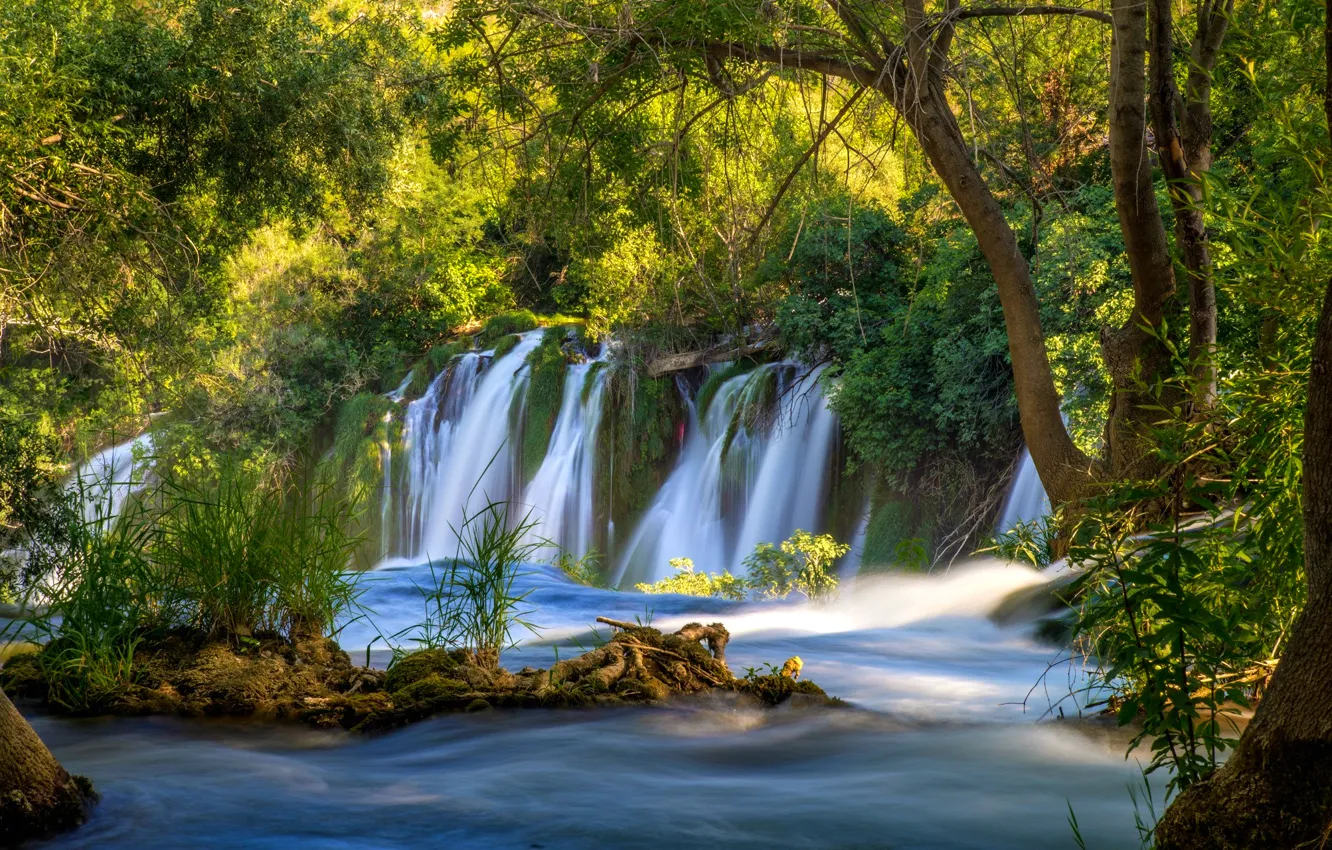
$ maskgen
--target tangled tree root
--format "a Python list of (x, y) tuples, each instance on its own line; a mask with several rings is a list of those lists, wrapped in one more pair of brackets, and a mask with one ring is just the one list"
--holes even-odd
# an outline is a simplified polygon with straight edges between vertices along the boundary
[[(513, 674), (499, 667), (496, 656), (459, 650), (425, 649), (400, 658), (385, 672), (355, 666), (334, 642), (317, 638), (289, 645), (274, 637), (244, 649), (180, 634), (138, 648), (130, 683), (102, 695), (80, 713), (209, 715), (296, 718), (316, 726), (372, 733), (397, 727), (440, 713), (506, 707), (565, 707), (659, 702), (675, 696), (720, 691), (744, 694), (770, 707), (796, 696), (836, 705), (815, 683), (798, 681), (799, 659), (790, 660), (780, 675), (735, 678), (724, 661), (730, 635), (723, 625), (691, 623), (673, 633), (599, 617), (615, 631), (604, 645), (544, 670), (526, 668)], [(45, 676), (39, 654), (16, 656), (0, 673), (0, 683), (12, 692), (43, 699), (54, 692)], [(48, 699), (53, 710), (69, 710)]]
[(635, 624), (598, 618), (616, 630), (607, 643), (578, 657), (561, 661), (548, 670), (526, 668), (515, 674), (476, 666), (461, 651), (423, 650), (400, 659), (390, 670), (380, 692), (335, 701), (306, 716), (309, 722), (367, 732), (383, 730), (446, 711), (472, 711), (495, 707), (561, 707), (659, 702), (678, 695), (722, 691), (747, 694), (766, 706), (775, 706), (800, 693), (823, 704), (838, 704), (813, 683), (779, 675), (737, 679), (726, 665), (725, 650), (730, 637), (723, 625), (690, 623), (672, 634)]

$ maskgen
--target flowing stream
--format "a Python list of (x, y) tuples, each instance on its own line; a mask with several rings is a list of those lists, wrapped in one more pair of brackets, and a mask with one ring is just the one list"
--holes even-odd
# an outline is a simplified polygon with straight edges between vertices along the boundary
[[(94, 777), (103, 798), (87, 826), (48, 845), (54, 847), (573, 848), (748, 847), (869, 848), (1033, 848), (1074, 846), (1066, 815), (1071, 804), (1089, 847), (1120, 848), (1137, 846), (1128, 786), (1138, 783), (1136, 766), (1124, 759), (1125, 735), (1099, 724), (1037, 718), (1067, 684), (1062, 674), (1020, 705), (1056, 651), (1031, 639), (1029, 626), (997, 626), (985, 616), (1003, 597), (1044, 580), (1029, 569), (990, 563), (955, 569), (948, 577), (884, 577), (847, 588), (834, 605), (749, 604), (614, 592), (577, 586), (549, 567), (535, 567), (522, 580), (543, 633), (504, 655), (505, 666), (545, 665), (581, 651), (595, 617), (651, 617), (663, 628), (695, 619), (724, 621), (734, 635), (727, 657), (736, 673), (799, 654), (807, 676), (855, 705), (842, 711), (791, 706), (765, 712), (722, 699), (687, 701), (671, 707), (478, 713), (440, 717), (370, 740), (282, 725), (166, 719), (58, 720), (38, 715), (33, 722), (68, 769)], [(376, 628), (354, 622), (340, 637), (355, 658), (374, 639), (416, 619), (425, 567), (399, 565), (369, 574), (366, 601), (376, 611)], [(378, 643), (371, 657), (381, 665), (387, 657)]]
[[(1076, 719), (1077, 670), (1059, 666), (1042, 679), (1058, 650), (1035, 640), (1031, 623), (999, 624), (989, 617), (1011, 594), (1037, 591), (1047, 577), (1024, 567), (980, 561), (938, 576), (892, 575), (855, 579), (849, 566), (839, 599), (830, 605), (734, 602), (600, 590), (575, 584), (551, 566), (535, 564), (517, 582), (532, 608), (525, 618), (542, 627), (503, 656), (507, 667), (545, 666), (589, 648), (596, 616), (646, 620), (668, 629), (692, 620), (724, 622), (733, 635), (727, 659), (738, 674), (801, 655), (806, 676), (852, 705), (844, 710), (792, 705), (765, 712), (730, 698), (683, 700), (666, 707), (444, 715), (374, 739), (281, 724), (164, 718), (71, 720), (33, 714), (34, 725), (68, 769), (93, 777), (103, 797), (88, 826), (49, 843), (51, 847), (458, 848), (1024, 848), (1073, 846), (1070, 806), (1089, 848), (1138, 846), (1130, 788), (1141, 784), (1136, 764), (1124, 758), (1128, 735), (1099, 720)], [(420, 622), (429, 558), (452, 556), (464, 510), (501, 498), (530, 508), (543, 536), (578, 554), (616, 530), (598, 528), (594, 504), (596, 449), (606, 398), (606, 369), (572, 363), (545, 460), (530, 480), (522, 480), (520, 450), (530, 352), (541, 342), (538, 330), (497, 359), (491, 352), (465, 354), (435, 379), (421, 398), (400, 406), (401, 445), (382, 444), (384, 561), (363, 578), (368, 617), (348, 623), (337, 639), (355, 659), (388, 664), (384, 638)], [(756, 542), (778, 542), (796, 528), (820, 531), (839, 451), (837, 425), (806, 369), (782, 362), (727, 379), (701, 408), (695, 392), (680, 384), (688, 407), (675, 465), (635, 526), (622, 532), (611, 565), (624, 584), (661, 577), (673, 556), (735, 571)], [(118, 511), (136, 471), (131, 443), (94, 457), (84, 469), (110, 484), (97, 500), (101, 510)], [(1043, 514), (1043, 493), (1029, 457), (1022, 458), (999, 528)], [(775, 400), (766, 419), (748, 414), (763, 396)], [(854, 521), (856, 550), (863, 544), (867, 519)]]

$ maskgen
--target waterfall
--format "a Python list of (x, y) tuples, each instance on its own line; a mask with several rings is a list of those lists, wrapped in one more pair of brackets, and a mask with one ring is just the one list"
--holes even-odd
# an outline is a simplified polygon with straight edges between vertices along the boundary
[(669, 558), (690, 556), (701, 569), (737, 571), (758, 542), (780, 543), (798, 528), (821, 532), (838, 449), (838, 424), (817, 387), (818, 373), (793, 363), (768, 364), (722, 382), (702, 412), (687, 381), (677, 382), (687, 408), (683, 442), (675, 465), (637, 522), (619, 538), (597, 507), (598, 442), (608, 396), (609, 369), (599, 360), (570, 363), (564, 373), (563, 394), (543, 459), (529, 481), (523, 480), (520, 461), (529, 374), (526, 358), (540, 343), (544, 331), (526, 333), (509, 352), (495, 359), (492, 352), (462, 354), (431, 382), (425, 394), (402, 409), (401, 458), (380, 457), (386, 483), (381, 511), (392, 539), (382, 544), (385, 555), (415, 562), (454, 556), (465, 502), (472, 513), (493, 499), (510, 502), (513, 522), (525, 515), (537, 523), (530, 540), (550, 540), (541, 555), (550, 558), (562, 549), (580, 557), (607, 540), (611, 551), (605, 554), (615, 578), (630, 582), (654, 580), (669, 571)]
[[(758, 542), (781, 542), (797, 528), (818, 532), (824, 524), (821, 512), (827, 493), (838, 427), (817, 386), (817, 375), (802, 371), (796, 363), (764, 365), (751, 373), (729, 379), (717, 391), (701, 420), (694, 404), (690, 405), (684, 445), (677, 466), (650, 505), (626, 547), (618, 569), (621, 582), (650, 581), (669, 574), (669, 559), (688, 556), (700, 570), (743, 572), (742, 562)], [(765, 422), (761, 416), (750, 418), (763, 393), (764, 382), (776, 382), (776, 409)]]
[(533, 520), (540, 523), (532, 536), (548, 539), (577, 556), (587, 553), (593, 546), (594, 534), (595, 452), (606, 384), (606, 371), (593, 363), (569, 365), (566, 373), (562, 403), (544, 461), (524, 494), (523, 501)]
[(145, 433), (133, 439), (107, 448), (93, 455), (78, 468), (66, 485), (68, 491), (80, 497), (84, 522), (92, 524), (109, 523), (119, 516), (128, 498), (144, 486), (145, 468), (144, 457), (153, 451), (151, 434)]
[(434, 379), (423, 397), (410, 403), (404, 418), (402, 443), (406, 458), (404, 506), (398, 540), (394, 543), (394, 554), (416, 560), (451, 557), (457, 550), (456, 530), (462, 527), (465, 510), (474, 513), (490, 501), (514, 499), (515, 455), (519, 444), (513, 424), (515, 403), (522, 403), (526, 355), (540, 343), (540, 331), (524, 334), (511, 351), (496, 359), (492, 352), (466, 353)]
[(1030, 452), (1024, 448), (1010, 491), (1003, 508), (996, 530), (1001, 533), (1012, 529), (1020, 523), (1028, 523), (1047, 517), (1051, 510), (1050, 502), (1040, 479)]

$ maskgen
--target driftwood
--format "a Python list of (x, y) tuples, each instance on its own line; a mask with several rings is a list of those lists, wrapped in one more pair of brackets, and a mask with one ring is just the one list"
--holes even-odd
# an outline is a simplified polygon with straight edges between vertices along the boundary
[(733, 345), (723, 345), (701, 350), (672, 354), (660, 355), (649, 362), (647, 369), (649, 377), (656, 378), (666, 374), (717, 362), (732, 361), (761, 354), (774, 349), (776, 344), (774, 340), (763, 340), (758, 342), (737, 347)]

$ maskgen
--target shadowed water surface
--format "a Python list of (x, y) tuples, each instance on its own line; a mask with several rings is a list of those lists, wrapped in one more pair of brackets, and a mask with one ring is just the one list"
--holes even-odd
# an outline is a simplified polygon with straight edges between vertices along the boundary
[[(594, 847), (1025, 848), (1074, 846), (1066, 815), (1071, 802), (1090, 847), (1119, 848), (1138, 845), (1127, 786), (1136, 782), (1136, 765), (1124, 762), (1124, 735), (1087, 724), (1042, 721), (1019, 704), (1054, 654), (1019, 628), (999, 628), (983, 616), (1008, 592), (1039, 583), (1040, 576), (1017, 567), (984, 565), (946, 577), (886, 579), (847, 590), (836, 606), (744, 605), (671, 597), (646, 597), (577, 587), (546, 568), (525, 578), (544, 637), (505, 655), (505, 665), (542, 664), (578, 652), (596, 615), (633, 619), (650, 603), (655, 625), (670, 626), (692, 619), (724, 621), (734, 634), (728, 658), (737, 671), (801, 654), (807, 676), (862, 708), (838, 711), (791, 708), (762, 712), (727, 699), (702, 699), (665, 708), (487, 713), (441, 717), (372, 740), (274, 725), (154, 719), (79, 721), (33, 718), (38, 730), (69, 769), (92, 776), (104, 798), (88, 826), (49, 845), (58, 847), (579, 848)], [(341, 636), (352, 652), (416, 619), (422, 567), (400, 565), (375, 572), (367, 594), (378, 628), (358, 621)]]

